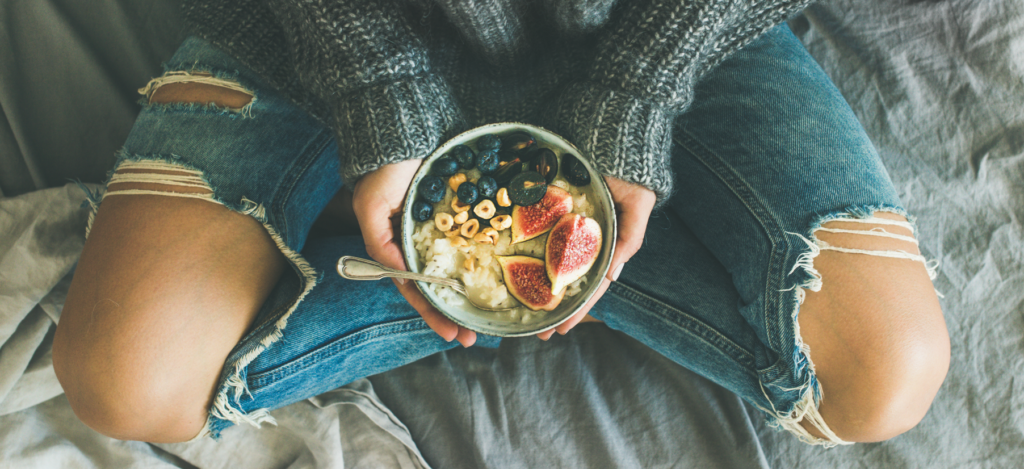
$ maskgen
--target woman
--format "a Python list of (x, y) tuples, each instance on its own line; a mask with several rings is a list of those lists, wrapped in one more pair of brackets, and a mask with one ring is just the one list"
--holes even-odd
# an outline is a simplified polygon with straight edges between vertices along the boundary
[[(429, 306), (411, 283), (353, 285), (330, 274), (339, 255), (369, 255), (387, 265), (404, 269), (391, 221), (422, 158), (460, 129), (510, 119), (538, 124), (558, 132), (591, 156), (609, 184), (619, 213), (619, 239), (609, 275), (585, 310), (556, 330), (564, 334), (588, 313), (740, 395), (805, 441), (826, 444), (883, 440), (904, 432), (922, 419), (948, 368), (949, 341), (940, 309), (906, 215), (874, 150), (845, 102), (782, 22), (806, 2), (730, 2), (719, 0), (604, 2), (490, 0), (299, 2), (251, 0), (224, 5), (195, 0), (184, 6), (193, 34), (144, 91), (147, 102), (120, 156), (89, 234), (55, 338), (54, 367), (76, 414), (95, 430), (116, 438), (166, 442), (216, 434), (233, 423), (270, 421), (269, 410), (451, 347), (451, 343), (493, 345), (498, 341), (458, 327)], [(312, 222), (343, 185), (348, 190), (362, 236), (306, 241)]]

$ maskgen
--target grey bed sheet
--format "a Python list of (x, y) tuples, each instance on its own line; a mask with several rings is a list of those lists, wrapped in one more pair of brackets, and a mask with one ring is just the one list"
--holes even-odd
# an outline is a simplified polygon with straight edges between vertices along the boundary
[[(397, 422), (390, 440), (378, 433), (363, 446), (344, 430), (365, 427), (368, 409), (348, 413), (309, 401), (276, 411), (283, 425), (267, 433), (241, 428), (227, 432), (221, 446), (120, 444), (91, 432), (73, 418), (62, 396), (0, 417), (0, 463), (17, 461), (20, 467), (52, 467), (55, 463), (77, 467), (178, 466), (231, 467), (224, 451), (251, 452), (250, 467), (332, 467), (343, 452), (346, 467), (375, 467), (371, 448), (385, 446), (412, 466), (419, 463), (415, 448), (409, 448), (399, 434), (404, 427), (427, 463), (437, 468), (487, 467), (1021, 467), (1024, 454), (1024, 325), (1024, 6), (1017, 0), (913, 2), (909, 1), (830, 0), (812, 7), (793, 23), (794, 29), (840, 88), (874, 140), (908, 209), (918, 217), (923, 252), (941, 263), (937, 283), (952, 340), (952, 369), (929, 414), (918, 427), (892, 441), (825, 450), (802, 445), (790, 436), (767, 428), (759, 414), (746, 408), (730, 393), (663, 359), (636, 342), (601, 325), (587, 324), (546, 344), (531, 338), (505, 342), (499, 350), (452, 350), (355, 384), (375, 393), (389, 412)], [(12, 70), (0, 66), (0, 100), (8, 126), (0, 125), (0, 188), (8, 195), (62, 182), (67, 167), (96, 179), (131, 121), (121, 117), (111, 120), (113, 129), (91, 140), (87, 129), (34, 108), (19, 86), (45, 68)], [(99, 84), (88, 92), (106, 93), (103, 82), (118, 83), (117, 74), (103, 70), (115, 60), (90, 50), (90, 42), (116, 48), (112, 37), (82, 33), (91, 22), (113, 22), (147, 2), (95, 2), (106, 17), (83, 11), (71, 2), (23, 2), (0, 0), (0, 64), (34, 51), (28, 42), (10, 41), (18, 14), (58, 11), (60, 20), (32, 25), (61, 39), (44, 42), (73, 57), (85, 50)], [(119, 117), (132, 88), (144, 83), (165, 51), (144, 31), (125, 35), (141, 64), (123, 86), (111, 85), (123, 101), (104, 101), (76, 110), (84, 115), (110, 106)], [(46, 382), (46, 334), (36, 331), (31, 356), (19, 362)], [(0, 364), (9, 363), (18, 327), (0, 323)], [(80, 140), (47, 141), (47, 118), (71, 127)], [(111, 154), (90, 153), (89, 169), (60, 165), (75, 159), (78, 146)], [(40, 321), (48, 320), (46, 306), (60, 304), (60, 287), (40, 304)], [(73, 202), (71, 192), (53, 188), (55, 201)], [(62, 79), (73, 82), (78, 70), (70, 66)], [(164, 22), (156, 21), (155, 35), (168, 31)], [(52, 274), (44, 280), (58, 286), (61, 275)], [(18, 408), (34, 404), (30, 396)]]

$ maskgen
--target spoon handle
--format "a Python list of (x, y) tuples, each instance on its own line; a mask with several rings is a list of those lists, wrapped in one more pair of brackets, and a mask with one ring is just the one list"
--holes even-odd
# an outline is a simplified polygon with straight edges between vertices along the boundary
[(460, 292), (464, 291), (462, 284), (454, 280), (424, 275), (406, 271), (401, 271), (387, 267), (375, 261), (352, 256), (343, 256), (338, 260), (337, 271), (341, 277), (352, 280), (377, 280), (387, 277), (399, 278), (441, 284), (454, 288)]

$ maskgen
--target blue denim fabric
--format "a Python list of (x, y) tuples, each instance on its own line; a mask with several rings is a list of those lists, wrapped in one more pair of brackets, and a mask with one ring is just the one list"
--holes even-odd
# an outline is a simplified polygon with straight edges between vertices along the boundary
[[(644, 245), (591, 313), (672, 359), (731, 390), (768, 413), (770, 420), (782, 419), (819, 390), (796, 329), (797, 291), (810, 280), (808, 272), (794, 268), (816, 226), (841, 212), (865, 217), (878, 208), (902, 213), (896, 193), (871, 144), (846, 102), (784, 24), (730, 57), (700, 82), (693, 106), (677, 121), (673, 159), (677, 191), (663, 210), (652, 215)], [(236, 61), (195, 38), (187, 40), (167, 66), (168, 70), (200, 70), (237, 81), (255, 95), (247, 114), (203, 106), (148, 105), (141, 114), (119, 160), (155, 159), (202, 171), (220, 204), (253, 216), (278, 235), (286, 249), (302, 254), (292, 258), (295, 275), (284, 275), (260, 312), (251, 329), (228, 357), (207, 429), (214, 436), (233, 423), (269, 420), (265, 412), (452, 347), (434, 334), (389, 282), (346, 282), (334, 273), (335, 261), (344, 254), (366, 257), (361, 238), (306, 239), (313, 220), (340, 186), (336, 144), (332, 133)], [(479, 345), (497, 346), (498, 338), (480, 336)]]
[(801, 345), (797, 325), (798, 291), (813, 280), (805, 269), (795, 267), (800, 256), (808, 252), (807, 240), (820, 224), (841, 214), (862, 218), (880, 210), (904, 214), (897, 194), (872, 144), (842, 96), (786, 26), (778, 27), (732, 56), (700, 81), (692, 107), (678, 120), (674, 134), (673, 167), (678, 187), (665, 210), (651, 217), (644, 245), (591, 313), (688, 368), (731, 390), (768, 413), (770, 422), (785, 419), (803, 398), (820, 398), (820, 389)]

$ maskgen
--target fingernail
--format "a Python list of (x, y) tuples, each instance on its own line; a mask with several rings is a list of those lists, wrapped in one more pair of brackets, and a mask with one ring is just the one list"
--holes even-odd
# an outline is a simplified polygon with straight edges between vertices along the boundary
[(405, 279), (401, 278), (396, 278), (396, 280), (399, 284), (400, 285), (404, 285), (406, 281)]
[(613, 281), (617, 281), (624, 265), (624, 263), (620, 264), (619, 264), (613, 272), (612, 275), (612, 279)]

